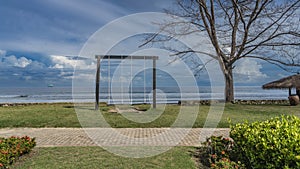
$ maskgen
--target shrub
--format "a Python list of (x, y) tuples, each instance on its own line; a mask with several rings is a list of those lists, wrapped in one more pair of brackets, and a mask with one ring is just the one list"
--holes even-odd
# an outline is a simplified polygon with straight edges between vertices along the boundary
[(232, 161), (228, 158), (223, 158), (217, 161), (217, 162), (212, 164), (211, 167), (213, 169), (243, 169), (245, 168), (244, 165), (241, 164), (241, 162), (238, 162)]
[(207, 142), (202, 143), (203, 145), (204, 146), (200, 148), (199, 154), (200, 162), (204, 165), (208, 167), (210, 167), (214, 169), (228, 168), (229, 169), (244, 168), (243, 165), (239, 162), (232, 161), (231, 156), (233, 148), (234, 143), (232, 139), (221, 137), (223, 136), (215, 137), (217, 136), (212, 136), (205, 141)]
[(30, 152), (32, 148), (36, 145), (35, 139), (27, 136), (21, 137), (15, 137), (13, 136), (9, 138), (0, 138), (0, 169), (6, 168), (15, 161), (18, 157), (22, 155)]
[(281, 116), (262, 122), (256, 122), (249, 124), (250, 123), (237, 124), (231, 127), (230, 137), (234, 140), (235, 144), (234, 149), (235, 157), (239, 160), (246, 164), (247, 168), (270, 168), (274, 169), (291, 168), (300, 168), (300, 119), (295, 116)]

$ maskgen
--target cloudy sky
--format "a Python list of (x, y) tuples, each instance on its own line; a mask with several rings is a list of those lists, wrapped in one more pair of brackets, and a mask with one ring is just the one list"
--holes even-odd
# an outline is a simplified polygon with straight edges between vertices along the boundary
[[(86, 59), (78, 57), (81, 50), (86, 42), (95, 32), (114, 20), (132, 14), (142, 12), (160, 12), (165, 8), (172, 8), (173, 0), (138, 0), (76, 0), (0, 0), (0, 87), (9, 87), (20, 86), (18, 87), (38, 86), (43, 87), (50, 83), (59, 86), (71, 86), (73, 76), (74, 68), (78, 67), (86, 70), (85, 74), (81, 74), (82, 78), (92, 78), (95, 76), (86, 73), (94, 74), (95, 62), (90, 59)], [(245, 59), (238, 62), (235, 69), (235, 81), (236, 85), (255, 85), (259, 86), (271, 80), (275, 80), (289, 74), (274, 66), (261, 61)], [(122, 48), (128, 48), (132, 47), (134, 43), (129, 43)], [(173, 66), (172, 70), (180, 72), (180, 67)], [(200, 77), (198, 83), (206, 84), (204, 79)], [(170, 60), (167, 52), (162, 60)], [(106, 71), (104, 66), (101, 70)], [(111, 30), (113, 34), (115, 30)]]

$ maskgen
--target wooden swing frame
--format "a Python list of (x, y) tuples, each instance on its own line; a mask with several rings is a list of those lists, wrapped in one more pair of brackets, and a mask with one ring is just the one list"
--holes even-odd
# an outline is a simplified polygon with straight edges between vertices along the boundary
[(122, 55), (96, 55), (95, 57), (97, 60), (96, 80), (95, 101), (95, 110), (98, 110), (99, 108), (99, 102), (100, 84), (100, 64), (102, 59), (116, 59), (121, 60), (125, 59), (140, 60), (152, 60), (153, 64), (152, 77), (152, 86), (153, 94), (152, 92), (153, 98), (152, 97), (153, 108), (156, 108), (156, 59), (157, 61), (159, 57), (157, 56), (140, 56)]

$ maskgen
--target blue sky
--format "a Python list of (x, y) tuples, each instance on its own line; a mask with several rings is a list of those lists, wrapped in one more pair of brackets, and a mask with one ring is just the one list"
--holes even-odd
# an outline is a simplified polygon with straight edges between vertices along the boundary
[[(71, 86), (75, 62), (81, 66), (85, 67), (93, 73), (95, 64), (72, 56), (77, 56), (84, 44), (93, 33), (106, 24), (120, 17), (140, 12), (159, 12), (163, 9), (172, 7), (174, 0), (138, 0), (68, 0), (0, 0), (0, 87), (8, 87), (17, 86), (21, 87), (36, 86), (45, 86), (50, 83), (54, 83), (57, 86)], [(238, 62), (236, 66), (235, 75), (235, 81), (236, 85), (261, 85), (269, 81), (278, 79), (289, 74), (278, 68), (262, 61), (246, 59)], [(207, 79), (199, 79), (199, 84), (207, 85)]]

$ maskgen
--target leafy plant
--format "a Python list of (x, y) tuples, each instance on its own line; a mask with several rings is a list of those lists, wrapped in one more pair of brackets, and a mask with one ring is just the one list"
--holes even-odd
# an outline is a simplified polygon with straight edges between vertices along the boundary
[(0, 138), (0, 169), (8, 168), (8, 166), (14, 162), (18, 157), (22, 155), (30, 152), (32, 148), (36, 145), (35, 138), (31, 138), (27, 136), (21, 137), (17, 137), (13, 136), (9, 138)]
[(230, 169), (240, 169), (245, 168), (243, 164), (242, 166), (242, 164), (239, 160), (238, 162), (232, 161), (228, 158), (223, 158), (217, 161), (217, 162), (212, 164), (211, 167), (213, 169), (225, 169), (223, 168)]
[(281, 116), (262, 122), (256, 122), (249, 124), (250, 123), (237, 124), (231, 127), (230, 137), (235, 141), (234, 150), (236, 158), (246, 164), (247, 168), (268, 168), (272, 169), (293, 168), (300, 168), (300, 119), (295, 116)]
[(213, 136), (209, 138), (203, 144), (203, 145), (202, 149), (201, 147), (199, 153), (200, 151), (199, 157), (202, 164), (208, 167), (210, 167), (214, 169), (227, 168), (231, 169), (239, 168), (243, 168), (243, 165), (239, 162), (232, 161), (231, 158), (233, 150), (234, 143), (232, 139), (228, 138), (225, 138), (221, 136), (217, 137), (218, 136)]

